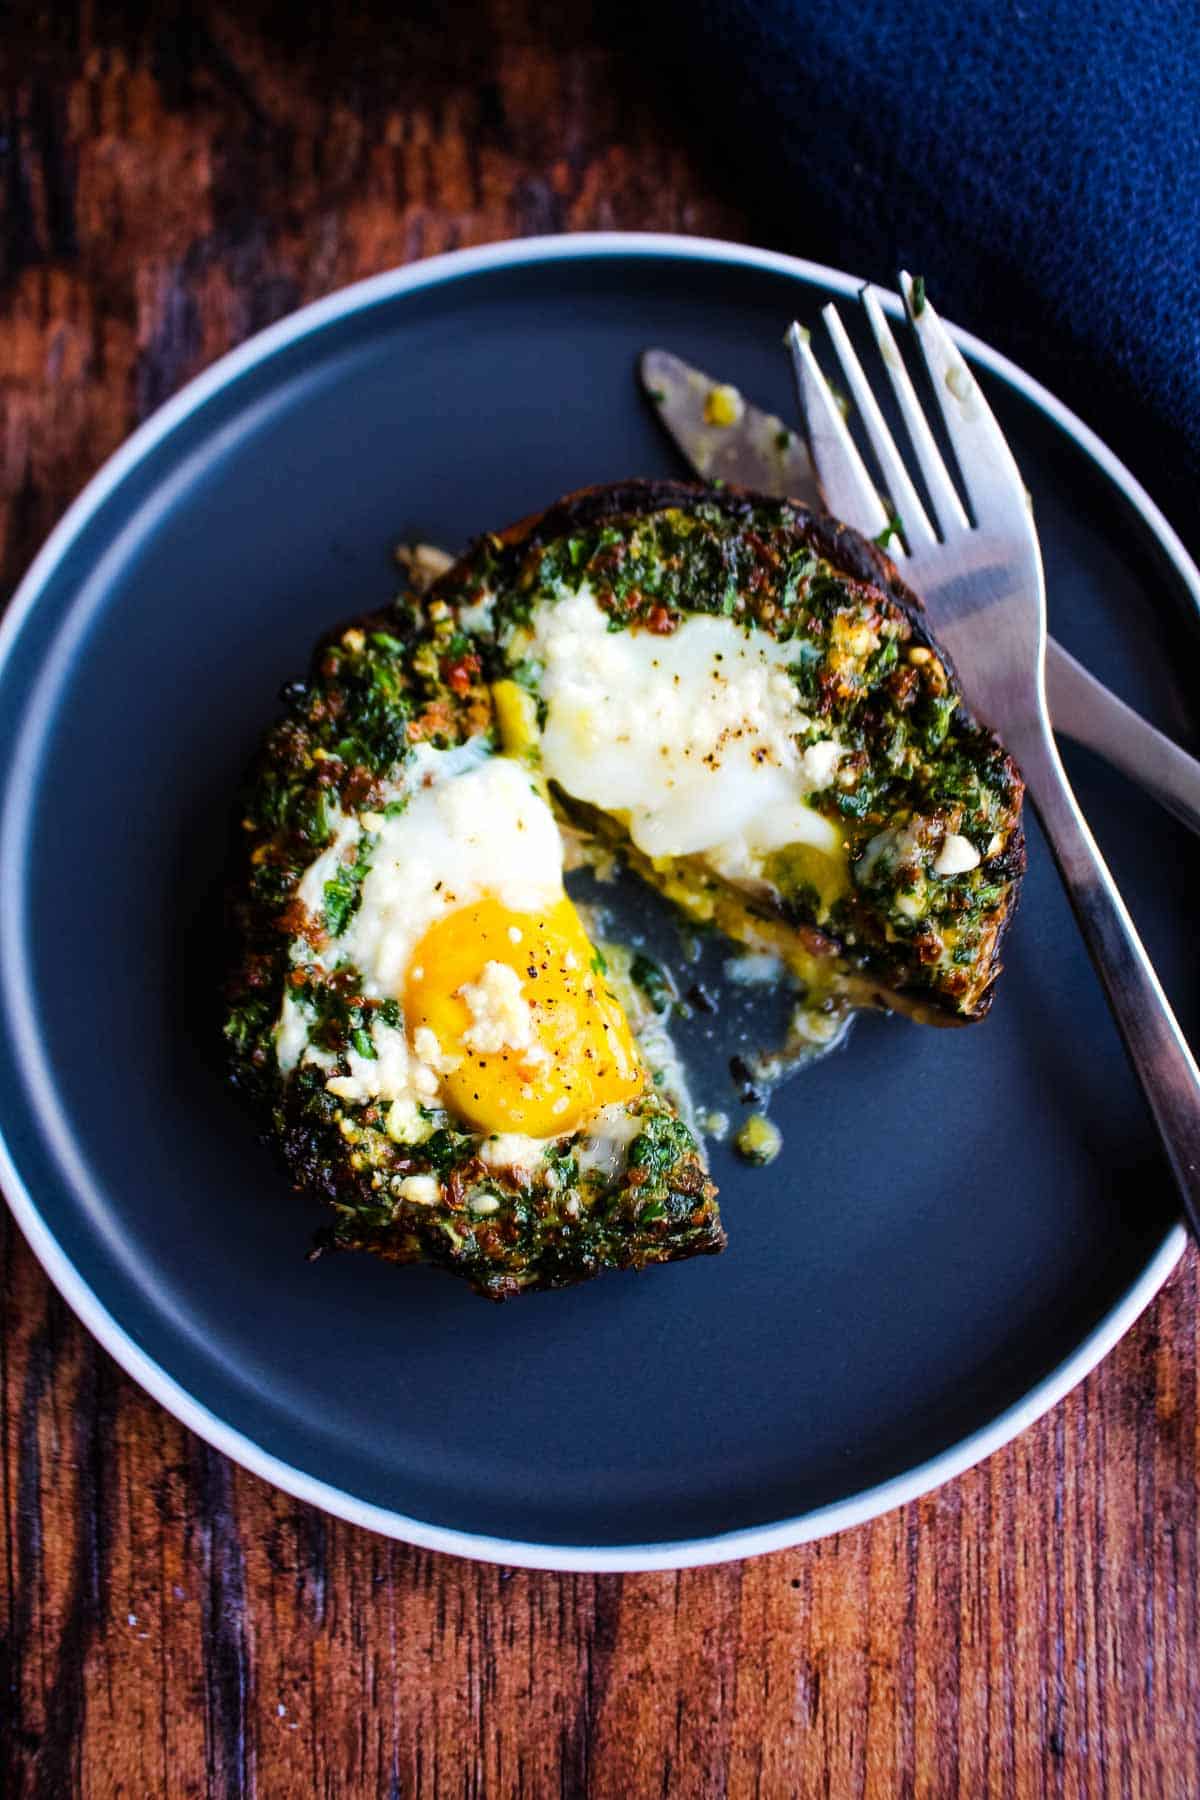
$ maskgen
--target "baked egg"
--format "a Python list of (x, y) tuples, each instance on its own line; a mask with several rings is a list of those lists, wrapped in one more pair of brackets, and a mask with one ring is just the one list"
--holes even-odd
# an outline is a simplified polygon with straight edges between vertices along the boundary
[[(327, 898), (349, 867), (358, 875), (358, 905), (340, 933), (314, 949), (312, 932), (293, 939), (293, 957), (302, 963), (311, 956), (354, 967), (364, 998), (399, 1003), (399, 1023), (375, 1013), (369, 1031), (349, 1050), (347, 1072), (328, 1075), (327, 1092), (347, 1102), (386, 1101), (389, 1133), (400, 1141), (421, 1142), (433, 1107), (475, 1131), (547, 1139), (578, 1130), (603, 1110), (637, 1096), (647, 1077), (630, 1026), (563, 883), (563, 844), (551, 810), (519, 763), (471, 743), (452, 751), (420, 750), (412, 763), (408, 795), (384, 810), (341, 818), (329, 847), (306, 869), (297, 894), (312, 919), (327, 917)], [(309, 1041), (303, 1006), (288, 995), (276, 1032), (280, 1068), (322, 1055)]]

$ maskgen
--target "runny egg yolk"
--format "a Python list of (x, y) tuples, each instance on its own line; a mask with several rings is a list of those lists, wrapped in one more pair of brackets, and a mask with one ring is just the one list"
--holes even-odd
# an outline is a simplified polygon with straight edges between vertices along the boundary
[(428, 929), (412, 953), (405, 980), (404, 1005), (409, 1036), (419, 1056), (436, 1059), (445, 1107), (470, 1126), (486, 1131), (546, 1138), (573, 1131), (603, 1106), (625, 1101), (641, 1091), (646, 1077), (622, 1006), (608, 988), (573, 903), (564, 895), (543, 911), (518, 914), (490, 896), (446, 915)]

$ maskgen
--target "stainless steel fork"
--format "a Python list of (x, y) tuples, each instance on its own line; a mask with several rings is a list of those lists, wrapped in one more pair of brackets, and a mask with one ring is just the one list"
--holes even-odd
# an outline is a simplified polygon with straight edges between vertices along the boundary
[[(1031, 505), (1009, 447), (978, 383), (918, 284), (902, 272), (899, 281), (907, 315), (925, 363), (971, 509), (970, 518), (947, 469), (875, 290), (865, 287), (861, 299), (937, 520), (934, 528), (835, 307), (823, 313), (845, 379), (874, 452), (904, 542), (888, 546), (903, 574), (926, 602), (936, 635), (948, 653), (972, 711), (995, 730), (1020, 766), (1071, 904), (1165, 1146), (1192, 1230), (1200, 1238), (1200, 1074), (1126, 908), (1071, 790), (1051, 732), (1045, 697), (1046, 612), (1043, 570)], [(794, 322), (788, 336), (813, 463), (828, 509), (867, 532), (882, 533), (894, 522), (876, 491), (803, 329)]]

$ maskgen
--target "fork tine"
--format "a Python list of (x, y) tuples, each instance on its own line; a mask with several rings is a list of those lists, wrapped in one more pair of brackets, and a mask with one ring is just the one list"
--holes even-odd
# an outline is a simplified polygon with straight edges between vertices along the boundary
[(858, 357), (835, 306), (830, 302), (821, 311), (843, 373), (881, 470), (885, 487), (893, 507), (899, 516), (902, 533), (910, 555), (937, 544), (938, 539), (882, 414)]
[(861, 300), (896, 397), (904, 424), (918, 461), (937, 518), (945, 535), (952, 529), (965, 529), (970, 522), (941, 455), (875, 289), (867, 285), (861, 292)]
[(828, 512), (852, 525), (866, 536), (878, 537), (891, 522), (848, 431), (842, 414), (812, 351), (807, 333), (794, 320), (785, 338), (790, 352), (812, 462)]
[(1015, 460), (972, 372), (925, 296), (915, 303), (913, 281), (907, 272), (901, 271), (899, 281), (909, 319), (918, 340), (977, 523), (1000, 501), (1007, 501), (1018, 495), (1024, 503), (1025, 491)]

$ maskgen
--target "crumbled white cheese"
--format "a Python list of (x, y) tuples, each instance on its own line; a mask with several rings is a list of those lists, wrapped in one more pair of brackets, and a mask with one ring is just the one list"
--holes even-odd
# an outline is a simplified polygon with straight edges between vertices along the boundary
[(478, 982), (464, 984), (457, 992), (466, 1004), (472, 1021), (462, 1034), (464, 1048), (482, 1055), (496, 1054), (503, 1049), (525, 1050), (533, 1043), (535, 1035), (533, 1009), (523, 995), (523, 981), (510, 966), (494, 961), (485, 964)]
[(389, 1136), (396, 1142), (408, 1144), (419, 1144), (432, 1135), (435, 1126), (426, 1118), (414, 1098), (405, 1097), (395, 1100), (390, 1106), (386, 1119), (386, 1129)]
[(307, 1045), (312, 1018), (309, 1008), (294, 998), (290, 991), (285, 991), (278, 1022), (274, 1033), (277, 1062), (282, 1073), (289, 1074), (299, 1061)]
[(465, 607), (459, 609), (457, 621), (459, 629), (468, 635), (487, 630), (490, 624), (495, 598), (494, 593), (484, 585), (474, 601)]
[(731, 1122), (728, 1114), (722, 1111), (712, 1110), (699, 1115), (698, 1123), (704, 1136), (718, 1142), (722, 1142), (728, 1134)]
[(440, 1075), (453, 1073), (461, 1066), (462, 1058), (444, 1050), (434, 1031), (427, 1026), (420, 1026), (413, 1033), (412, 1047), (417, 1058)]
[(331, 1077), (326, 1083), (326, 1090), (338, 1098), (353, 1102), (381, 1099), (392, 1101), (427, 1101), (437, 1095), (438, 1073), (411, 1052), (403, 1030), (385, 1024), (376, 1019), (372, 1023), (370, 1036), (376, 1055), (366, 1058), (353, 1048), (347, 1054), (348, 1074)]
[(478, 1153), (481, 1161), (488, 1167), (512, 1169), (522, 1173), (531, 1173), (541, 1164), (546, 1147), (547, 1141), (519, 1134), (498, 1134), (483, 1140)]
[(401, 1198), (413, 1203), (425, 1205), (436, 1204), (440, 1196), (440, 1183), (435, 1176), (426, 1174), (405, 1177), (394, 1183), (394, 1191)]
[(940, 876), (952, 876), (968, 872), (978, 866), (981, 860), (979, 853), (966, 837), (957, 833), (947, 833), (933, 865), (933, 872)]
[(800, 767), (803, 778), (809, 785), (810, 791), (819, 791), (828, 787), (836, 774), (839, 763), (846, 752), (843, 746), (832, 737), (817, 742), (807, 747), (800, 756)]
[(861, 884), (870, 879), (876, 865), (881, 858), (886, 858), (887, 865), (895, 866), (919, 859), (920, 845), (915, 828), (919, 821), (913, 820), (907, 826), (886, 828), (875, 834), (868, 842), (853, 871), (855, 880)]
[(326, 1070), (336, 1069), (337, 1058), (331, 1053), (309, 1042), (309, 1033), (316, 1019), (305, 1002), (297, 998), (290, 989), (286, 989), (274, 1033), (277, 1060), (281, 1073), (288, 1075), (299, 1063), (310, 1064)]
[(355, 1048), (348, 1051), (349, 1074), (331, 1078), (326, 1084), (327, 1091), (341, 1099), (360, 1101), (382, 1097), (392, 1099), (409, 1090), (410, 1060), (407, 1043), (402, 1032), (375, 1021), (370, 1034), (375, 1051), (374, 1057), (363, 1057)]

